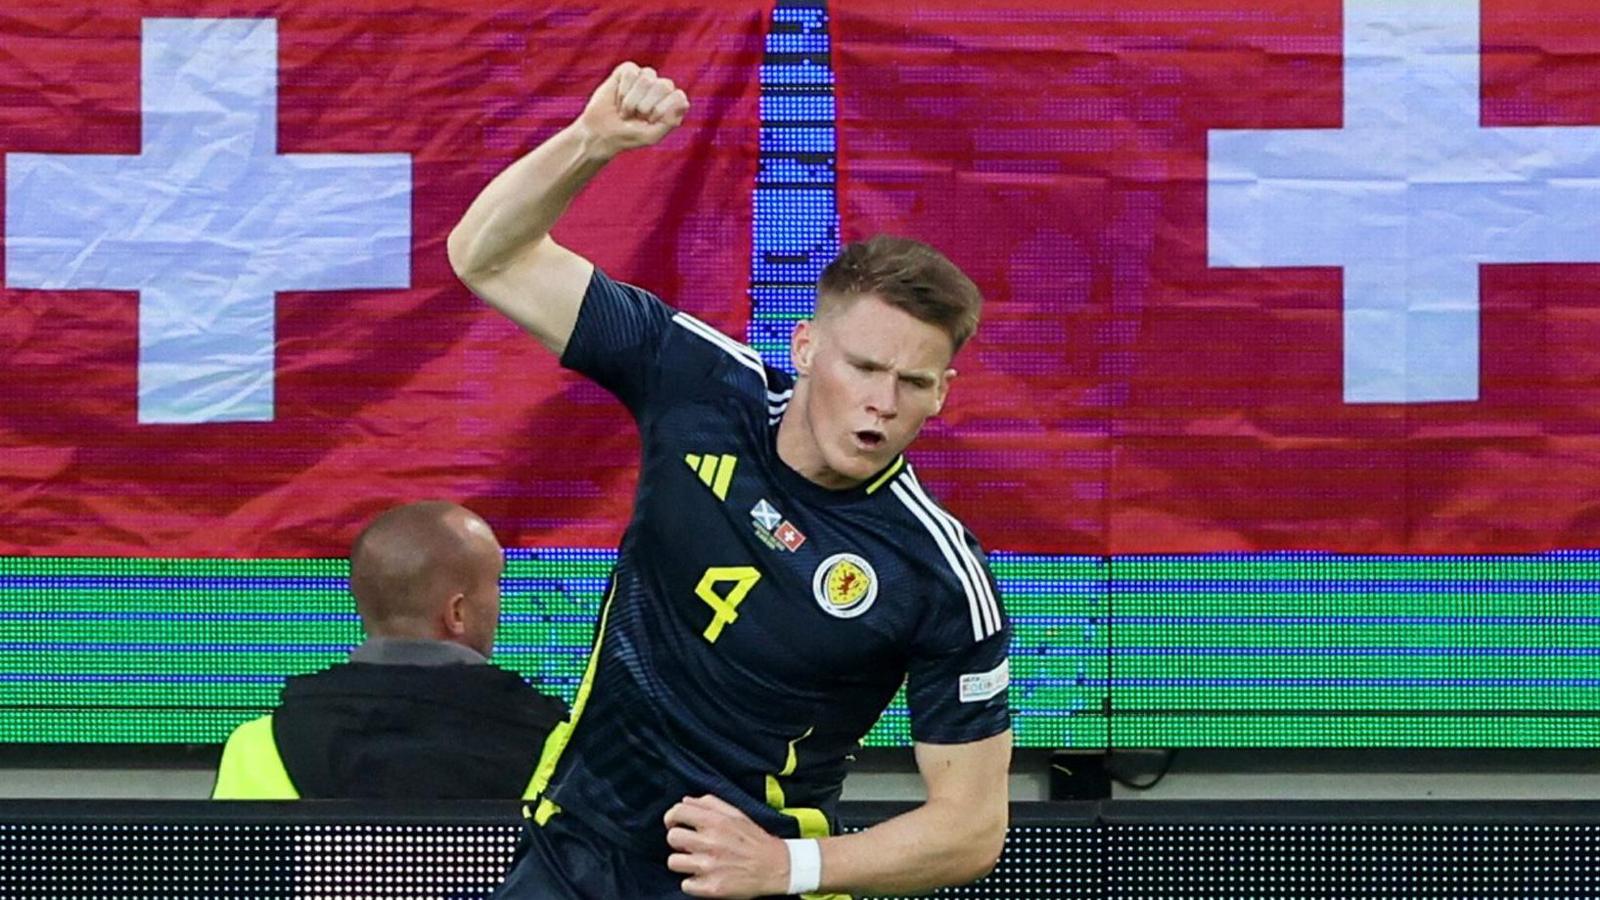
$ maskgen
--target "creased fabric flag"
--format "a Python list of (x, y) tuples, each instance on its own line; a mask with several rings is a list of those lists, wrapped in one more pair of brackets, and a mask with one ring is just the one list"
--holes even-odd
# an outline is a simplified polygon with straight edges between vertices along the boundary
[(693, 98), (690, 120), (658, 148), (617, 159), (557, 226), (556, 237), (623, 279), (640, 283), (737, 336), (747, 321), (752, 190), (758, 151), (758, 78), (769, 3), (389, 4), (385, 3), (113, 3), (88, 16), (72, 3), (31, 3), (0, 12), (0, 165), (4, 174), (5, 284), (0, 296), (0, 555), (341, 556), (359, 523), (390, 503), (436, 496), (462, 501), (488, 517), (507, 544), (612, 547), (626, 524), (638, 454), (634, 428), (616, 401), (575, 376), (457, 283), (446, 260), (445, 236), (491, 176), (572, 119), (618, 61), (635, 59), (675, 78)]
[(965, 357), (947, 413), (922, 447), (924, 477), (992, 548), (1102, 554), (1308, 549), (1339, 552), (1506, 553), (1595, 546), (1600, 530), (1600, 121), (1600, 17), (1589, 3), (1510, 0), (1269, 0), (1265, 2), (903, 3), (863, 0), (835, 8), (840, 217), (846, 239), (881, 231), (907, 233), (945, 248), (988, 292), (984, 326)]

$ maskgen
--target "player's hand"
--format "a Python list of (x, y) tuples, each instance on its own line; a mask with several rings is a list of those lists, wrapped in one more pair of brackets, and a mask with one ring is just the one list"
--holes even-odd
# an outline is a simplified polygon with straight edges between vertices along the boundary
[(683, 122), (689, 107), (688, 96), (669, 79), (662, 77), (653, 69), (629, 61), (619, 64), (592, 95), (578, 121), (609, 155), (656, 144)]
[(673, 852), (668, 859), (668, 867), (673, 871), (689, 876), (682, 881), (682, 890), (688, 895), (698, 897), (731, 898), (738, 900), (785, 893), (788, 886), (788, 852), (782, 840), (766, 832), (735, 807), (714, 795), (685, 798), (666, 812), (667, 841)]

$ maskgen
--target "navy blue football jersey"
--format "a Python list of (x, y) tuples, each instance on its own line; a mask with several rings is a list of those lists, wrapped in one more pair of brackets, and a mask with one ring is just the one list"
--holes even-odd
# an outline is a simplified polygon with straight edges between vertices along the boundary
[(596, 269), (561, 363), (602, 384), (630, 409), (641, 431), (642, 457), (634, 514), (622, 542), (586, 674), (575, 702), (570, 732), (553, 737), (542, 768), (551, 775), (546, 800), (616, 841), (665, 858), (664, 812), (683, 796), (714, 793), (781, 838), (831, 834), (848, 757), (905, 682), (914, 741), (964, 744), (1008, 729), (1008, 623), (982, 552), (969, 532), (927, 495), (903, 456), (856, 488), (831, 491), (801, 477), (778, 458), (777, 427), (792, 393), (793, 376), (764, 366), (756, 352), (641, 289), (614, 281)]

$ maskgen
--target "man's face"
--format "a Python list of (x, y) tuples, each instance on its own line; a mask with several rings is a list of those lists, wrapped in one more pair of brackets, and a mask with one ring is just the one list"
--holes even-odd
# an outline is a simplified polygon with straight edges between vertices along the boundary
[(814, 321), (797, 325), (790, 348), (798, 371), (809, 380), (806, 407), (799, 411), (814, 448), (814, 458), (801, 460), (801, 473), (826, 487), (841, 488), (858, 484), (889, 463), (911, 443), (927, 418), (940, 411), (955, 373), (949, 366), (953, 353), (952, 340), (940, 327), (920, 320), (872, 295), (837, 300)]

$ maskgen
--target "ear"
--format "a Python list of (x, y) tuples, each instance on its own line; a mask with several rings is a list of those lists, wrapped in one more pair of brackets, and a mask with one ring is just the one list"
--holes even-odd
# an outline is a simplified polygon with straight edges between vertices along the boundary
[(445, 608), (442, 618), (442, 624), (446, 635), (451, 638), (459, 638), (466, 634), (467, 628), (466, 618), (467, 614), (467, 601), (464, 593), (459, 592), (452, 595)]
[(952, 382), (958, 374), (956, 370), (948, 367), (942, 374), (936, 389), (936, 400), (933, 415), (938, 415), (946, 401)]
[(808, 320), (802, 320), (796, 324), (791, 334), (790, 350), (791, 359), (798, 374), (802, 376), (808, 375), (812, 364), (812, 355), (814, 351), (815, 339), (812, 322)]

